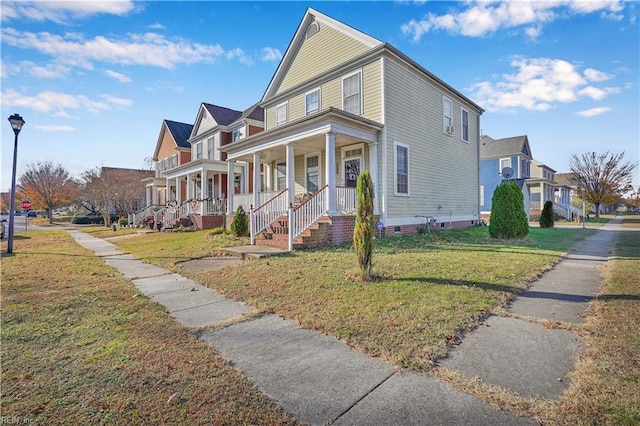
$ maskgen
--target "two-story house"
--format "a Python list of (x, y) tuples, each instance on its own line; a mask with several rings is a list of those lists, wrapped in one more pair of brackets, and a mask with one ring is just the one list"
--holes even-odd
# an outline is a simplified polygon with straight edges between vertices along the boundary
[[(374, 38), (312, 9), (308, 8), (259, 104), (265, 111), (265, 131), (220, 147), (230, 164), (239, 162), (251, 164), (252, 197), (251, 226), (253, 240), (264, 238), (291, 248), (302, 241), (303, 233), (322, 222), (322, 235), (312, 241), (333, 244), (351, 240), (354, 220), (356, 179), (363, 170), (370, 171), (375, 188), (375, 213), (379, 217), (378, 228), (383, 235), (399, 235), (413, 233), (430, 218), (436, 226), (446, 228), (470, 226), (479, 220), (479, 125), (482, 108), (419, 64), (389, 44)], [(261, 190), (276, 194), (266, 202), (260, 195)]]
[[(530, 209), (530, 191), (526, 181), (531, 177), (531, 164), (533, 160), (527, 135), (498, 139), (494, 139), (484, 134), (481, 139), (480, 146), (480, 208), (483, 219), (489, 220), (491, 212), (493, 193), (503, 180), (508, 179), (516, 181), (522, 190), (525, 208), (528, 218)], [(503, 175), (508, 170), (508, 176)]]
[(530, 193), (530, 214), (540, 214), (546, 201), (552, 201), (555, 205), (555, 188), (557, 184), (555, 180), (555, 175), (556, 171), (550, 167), (534, 159), (531, 161), (531, 176), (527, 181)]

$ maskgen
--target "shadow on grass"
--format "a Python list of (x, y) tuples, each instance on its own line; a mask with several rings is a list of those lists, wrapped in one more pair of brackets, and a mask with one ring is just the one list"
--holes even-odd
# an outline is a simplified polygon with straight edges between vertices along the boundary
[(429, 283), (439, 285), (465, 286), (469, 287), (478, 288), (484, 290), (511, 293), (509, 294), (517, 295), (521, 294), (526, 289), (519, 288), (514, 286), (510, 286), (497, 284), (492, 284), (484, 282), (465, 280), (453, 280), (434, 277), (421, 277), (399, 278), (388, 278), (384, 277), (380, 282), (382, 283), (395, 281), (396, 282), (408, 282)]

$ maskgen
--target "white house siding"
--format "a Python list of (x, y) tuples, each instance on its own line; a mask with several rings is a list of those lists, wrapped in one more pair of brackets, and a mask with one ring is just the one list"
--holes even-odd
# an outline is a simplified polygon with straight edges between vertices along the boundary
[(201, 118), (200, 123), (197, 124), (197, 132), (195, 136), (201, 135), (216, 126), (217, 124), (211, 115), (206, 111), (205, 107), (202, 107), (204, 111)]
[(351, 58), (369, 49), (368, 47), (359, 41), (325, 24), (320, 22), (320, 31), (308, 39), (304, 39), (296, 52), (291, 64), (276, 93), (282, 93), (290, 88), (345, 62)]
[[(443, 133), (443, 90), (417, 73), (392, 60), (385, 61), (385, 112), (387, 173), (380, 173), (380, 177), (387, 175), (387, 196), (386, 226), (416, 223), (416, 215), (434, 216), (441, 222), (471, 220), (478, 215), (478, 189), (479, 185), (478, 168), (478, 115), (473, 108), (452, 93), (445, 93), (453, 104), (453, 123), (456, 132), (450, 136)], [(394, 163), (394, 142), (409, 145), (409, 196), (395, 196)], [(461, 105), (469, 110), (469, 143), (460, 140), (461, 122)]]

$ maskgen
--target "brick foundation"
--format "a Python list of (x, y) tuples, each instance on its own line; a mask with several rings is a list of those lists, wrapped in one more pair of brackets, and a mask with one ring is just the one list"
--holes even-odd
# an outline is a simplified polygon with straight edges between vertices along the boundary
[(224, 223), (222, 215), (210, 215), (202, 216), (196, 215), (192, 217), (196, 228), (201, 230), (208, 229), (223, 227)]

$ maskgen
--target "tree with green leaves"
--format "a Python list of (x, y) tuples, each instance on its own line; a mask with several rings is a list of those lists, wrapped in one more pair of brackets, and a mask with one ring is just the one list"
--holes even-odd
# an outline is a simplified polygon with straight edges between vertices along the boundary
[(247, 236), (249, 234), (248, 229), (248, 219), (245, 211), (243, 207), (239, 206), (237, 209), (231, 224), (231, 230), (234, 236), (239, 237)]
[(353, 244), (356, 252), (361, 275), (364, 280), (371, 280), (374, 230), (374, 218), (373, 214), (374, 208), (374, 188), (370, 173), (366, 170), (358, 176), (356, 188), (357, 196), (357, 210), (356, 214), (353, 238)]
[(541, 228), (553, 228), (554, 224), (553, 204), (551, 200), (547, 200), (544, 204), (543, 208), (539, 222)]
[(580, 188), (585, 188), (586, 200), (595, 206), (595, 216), (599, 217), (601, 205), (613, 204), (632, 187), (633, 171), (639, 164), (629, 162), (623, 163), (624, 151), (618, 154), (607, 152), (601, 154), (594, 152), (590, 152), (579, 155), (572, 155), (570, 161), (570, 168), (574, 176), (571, 182)]
[(489, 229), (489, 233), (493, 238), (516, 239), (525, 237), (529, 231), (528, 221), (524, 206), (524, 198), (521, 190), (518, 184), (514, 181), (503, 181), (496, 189), (492, 198), (492, 205)]

